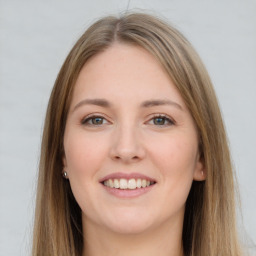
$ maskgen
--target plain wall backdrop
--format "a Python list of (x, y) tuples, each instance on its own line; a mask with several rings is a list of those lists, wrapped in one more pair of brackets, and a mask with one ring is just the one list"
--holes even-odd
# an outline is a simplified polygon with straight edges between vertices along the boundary
[[(123, 13), (127, 8), (129, 0), (79, 0), (75, 1), (61, 0), (50, 1), (0, 0), (0, 255), (29, 255), (31, 243), (37, 172), (39, 158), (41, 135), (48, 98), (58, 72), (66, 56), (77, 39), (90, 24), (102, 15)], [(198, 51), (206, 66), (213, 81), (223, 114), (230, 142), (231, 149), (240, 187), (242, 204), (243, 222), (239, 227), (242, 236), (248, 235), (247, 244), (252, 247), (256, 242), (256, 169), (255, 165), (256, 157), (256, 0), (217, 0), (213, 1), (193, 0), (131, 0), (129, 4), (129, 10), (142, 9), (165, 18), (173, 24), (189, 39)]]

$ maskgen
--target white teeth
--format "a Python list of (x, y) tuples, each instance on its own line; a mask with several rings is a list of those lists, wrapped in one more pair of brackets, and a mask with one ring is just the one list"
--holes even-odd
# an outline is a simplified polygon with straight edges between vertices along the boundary
[(137, 179), (137, 180), (133, 178), (128, 180), (123, 178), (121, 179), (117, 179), (111, 180), (113, 179), (109, 179), (105, 181), (104, 180), (104, 185), (111, 188), (122, 189), (128, 189), (132, 190), (138, 188), (144, 188), (149, 186), (153, 184), (154, 184), (154, 182), (144, 179)]
[(114, 188), (119, 188), (120, 187), (119, 182), (117, 179), (114, 179)]
[(127, 181), (126, 179), (120, 179), (119, 185), (120, 189), (127, 189), (128, 186)]
[(141, 179), (138, 179), (137, 182), (137, 188), (141, 188), (142, 184), (141, 186)]
[(110, 179), (109, 182), (109, 186), (112, 188), (114, 188), (114, 183), (112, 179)]
[(131, 189), (135, 189), (137, 184), (136, 183), (135, 179), (129, 179), (128, 184), (128, 188)]

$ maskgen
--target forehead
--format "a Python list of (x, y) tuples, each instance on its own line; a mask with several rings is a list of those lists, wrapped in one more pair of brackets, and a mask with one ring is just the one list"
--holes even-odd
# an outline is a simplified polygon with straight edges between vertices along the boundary
[(74, 97), (75, 100), (80, 100), (85, 97), (95, 97), (99, 98), (104, 97), (120, 100), (130, 99), (146, 100), (149, 98), (174, 98), (182, 104), (182, 99), (177, 89), (166, 72), (156, 58), (144, 49), (138, 46), (116, 43), (111, 47), (89, 59), (82, 69), (75, 84)]

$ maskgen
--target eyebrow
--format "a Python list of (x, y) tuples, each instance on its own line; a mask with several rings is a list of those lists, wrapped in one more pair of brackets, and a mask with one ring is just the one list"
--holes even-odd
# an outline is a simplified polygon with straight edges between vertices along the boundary
[[(182, 106), (174, 101), (162, 99), (158, 99), (154, 100), (149, 100), (145, 101), (140, 104), (140, 107), (147, 108), (157, 106), (167, 105), (171, 105), (181, 110), (183, 110)], [(86, 99), (81, 101), (74, 107), (73, 112), (78, 108), (81, 106), (86, 105), (94, 105), (107, 108), (109, 108), (113, 105), (110, 102), (104, 99), (99, 99), (95, 98), (97, 99)]]
[(86, 99), (81, 101), (74, 107), (73, 111), (74, 111), (81, 106), (86, 105), (94, 105), (103, 107), (108, 108), (112, 107), (111, 106), (111, 105), (107, 100), (103, 99)]
[(162, 99), (159, 99), (155, 100), (148, 100), (142, 103), (141, 106), (142, 107), (151, 107), (165, 105), (171, 105), (178, 108), (178, 109), (183, 110), (182, 106), (179, 104), (173, 101), (169, 100)]

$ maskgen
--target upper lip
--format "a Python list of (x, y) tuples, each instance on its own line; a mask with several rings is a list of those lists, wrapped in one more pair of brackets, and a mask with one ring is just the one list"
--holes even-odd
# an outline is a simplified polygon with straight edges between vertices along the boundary
[(151, 177), (148, 176), (140, 173), (128, 173), (116, 172), (118, 173), (113, 173), (105, 176), (98, 181), (100, 182), (104, 182), (105, 180), (112, 179), (129, 179), (127, 180), (132, 179), (144, 179), (149, 181), (156, 182), (156, 180)]

